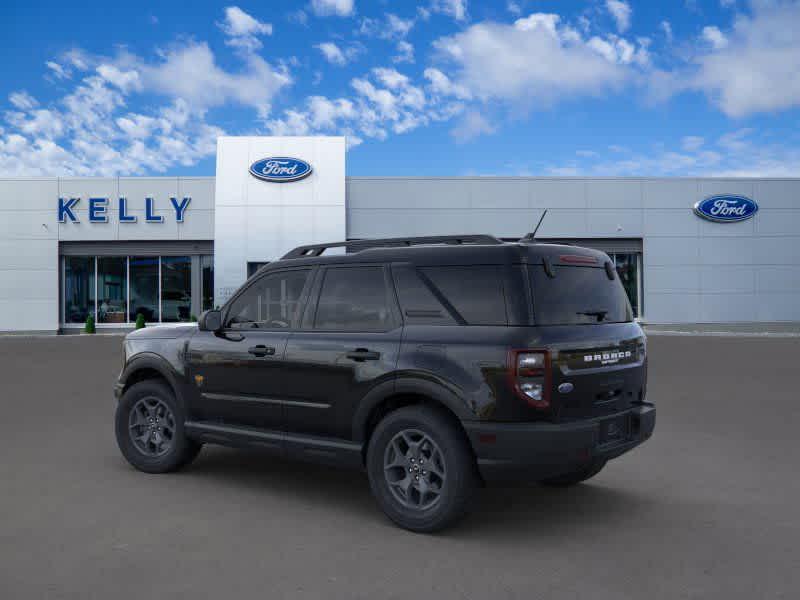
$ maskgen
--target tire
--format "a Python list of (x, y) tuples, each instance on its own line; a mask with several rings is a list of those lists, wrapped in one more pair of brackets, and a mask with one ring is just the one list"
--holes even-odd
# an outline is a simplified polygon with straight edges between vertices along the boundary
[(471, 506), (478, 480), (476, 464), (467, 440), (456, 424), (436, 410), (423, 406), (408, 406), (390, 413), (377, 425), (369, 442), (367, 453), (367, 471), (372, 492), (383, 512), (400, 527), (416, 532), (432, 532), (441, 530), (453, 524), (467, 514)]
[(125, 459), (138, 470), (149, 473), (162, 473), (174, 471), (190, 463), (198, 454), (202, 445), (187, 438), (184, 430), (185, 412), (168, 385), (160, 380), (145, 380), (132, 385), (123, 395), (118, 404), (115, 416), (115, 430), (118, 446)]
[(606, 461), (601, 461), (580, 469), (558, 476), (541, 480), (541, 484), (554, 487), (567, 487), (578, 484), (591, 478), (598, 474), (606, 465)]

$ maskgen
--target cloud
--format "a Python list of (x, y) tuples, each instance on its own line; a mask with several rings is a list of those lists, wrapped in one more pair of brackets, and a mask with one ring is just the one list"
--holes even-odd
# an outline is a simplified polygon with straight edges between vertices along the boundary
[(727, 37), (715, 26), (705, 26), (702, 31), (702, 38), (711, 45), (713, 49), (718, 50), (724, 48), (728, 45)]
[(299, 9), (291, 12), (287, 14), (287, 20), (292, 23), (304, 26), (308, 24), (308, 15), (303, 9)]
[(408, 35), (408, 34), (414, 25), (414, 19), (403, 19), (392, 13), (387, 13), (386, 17), (387, 21), (388, 31), (393, 37), (402, 38)]
[(343, 66), (354, 60), (362, 51), (362, 47), (358, 45), (352, 45), (343, 49), (333, 42), (325, 42), (313, 46), (320, 50), (326, 60), (330, 63), (337, 66)]
[(435, 68), (427, 68), (424, 72), (424, 76), (429, 82), (429, 88), (435, 94), (442, 96), (451, 96), (463, 100), (471, 99), (472, 95), (466, 87), (453, 83), (450, 78), (441, 71)]
[(404, 40), (398, 42), (396, 49), (398, 53), (392, 57), (392, 61), (396, 63), (415, 63), (414, 54), (414, 46), (410, 43)]
[(54, 61), (46, 61), (45, 64), (46, 66), (52, 73), (57, 79), (68, 79), (71, 75), (70, 71), (60, 64)]
[(681, 144), (684, 151), (690, 152), (694, 152), (698, 150), (702, 147), (705, 142), (704, 137), (694, 136), (686, 136), (682, 138)]
[(607, 153), (582, 150), (578, 155), (582, 160), (544, 166), (544, 172), (553, 175), (564, 174), (594, 176), (699, 176), (722, 177), (795, 177), (800, 170), (800, 151), (795, 144), (771, 142), (768, 134), (760, 135), (751, 129), (732, 130), (712, 142), (696, 136), (686, 136), (682, 138), (680, 148), (671, 148), (663, 144), (655, 143), (646, 151), (625, 153), (621, 159), (610, 160)]
[(263, 35), (271, 35), (273, 31), (272, 24), (260, 21), (236, 6), (225, 7), (225, 19), (217, 25), (229, 38), (225, 43), (231, 46), (242, 48), (249, 51), (253, 51), (262, 48), (262, 43), (257, 37)]
[[(45, 63), (49, 73), (59, 79), (59, 87), (70, 86), (64, 95), (52, 102), (44, 103), (23, 91), (14, 92), (8, 99), (13, 109), (2, 114), (8, 129), (0, 129), (0, 175), (131, 175), (164, 172), (175, 166), (189, 166), (215, 153), (217, 137), (226, 133), (223, 129), (207, 122), (207, 111), (218, 106), (239, 105), (252, 109), (259, 118), (266, 119), (270, 113), (272, 98), (292, 82), (284, 66), (274, 67), (253, 52), (238, 52), (239, 68), (229, 70), (220, 66), (207, 43), (183, 40), (157, 52), (155, 58), (149, 60), (121, 49), (115, 56), (94, 55), (79, 49), (73, 49)], [(237, 21), (230, 21), (229, 35), (240, 38), (263, 29), (263, 25)], [(141, 99), (144, 110), (131, 110), (128, 106)]]
[(727, 116), (740, 117), (759, 112), (773, 112), (800, 106), (800, 37), (797, 33), (797, 25), (800, 21), (800, 2), (768, 1), (753, 3), (753, 15), (737, 15), (731, 32), (724, 35), (715, 28), (705, 28), (704, 37), (718, 41), (709, 51), (700, 54), (696, 60), (696, 71), (688, 77), (687, 88), (704, 91)]
[(454, 76), (448, 76), (471, 95), (484, 101), (493, 100), (507, 101), (518, 106), (548, 105), (565, 98), (596, 95), (620, 88), (631, 75), (630, 63), (642, 61), (645, 55), (631, 43), (617, 36), (585, 38), (576, 29), (562, 23), (559, 14), (534, 13), (509, 25), (487, 22), (476, 24), (455, 35), (438, 39), (434, 45), (443, 61), (455, 66)]
[(606, 8), (614, 19), (619, 32), (623, 33), (630, 28), (631, 20), (632, 10), (629, 4), (622, 0), (606, 0)]
[(302, 107), (284, 110), (280, 117), (267, 120), (264, 125), (268, 132), (275, 135), (294, 135), (331, 134), (348, 136), (348, 148), (358, 144), (365, 138), (381, 140), (386, 139), (390, 133), (403, 134), (433, 122), (451, 119), (463, 110), (463, 104), (439, 97), (414, 84), (408, 76), (392, 68), (379, 66), (363, 76), (352, 79), (351, 84), (354, 94), (351, 98), (332, 98), (317, 95), (307, 98)]
[(14, 92), (9, 95), (9, 100), (14, 107), (20, 110), (29, 110), (38, 105), (38, 101), (25, 91)]
[(444, 14), (452, 17), (457, 21), (464, 21), (467, 17), (467, 0), (433, 0), (430, 5), (429, 9), (431, 12)]
[(311, 0), (311, 9), (314, 14), (318, 16), (337, 16), (344, 17), (351, 16), (354, 12), (354, 4), (353, 0)]
[(386, 13), (383, 19), (369, 17), (365, 17), (361, 19), (357, 33), (364, 36), (389, 40), (400, 40), (405, 38), (409, 33), (416, 23), (415, 19), (404, 19), (392, 13)]
[(666, 20), (662, 20), (659, 26), (663, 32), (666, 40), (668, 44), (671, 44), (673, 40), (673, 32), (672, 27), (670, 22)]
[(482, 135), (489, 135), (495, 133), (496, 129), (481, 113), (475, 110), (470, 110), (464, 114), (457, 125), (451, 130), (451, 134), (457, 142), (464, 143)]
[(245, 68), (238, 72), (227, 71), (217, 65), (214, 55), (206, 43), (192, 42), (186, 45), (174, 47), (163, 54), (161, 62), (154, 64), (135, 61), (146, 90), (172, 97), (182, 98), (193, 106), (202, 109), (232, 103), (248, 106), (257, 110), (261, 116), (269, 112), (271, 99), (283, 88), (291, 83), (291, 78), (285, 69), (273, 67), (258, 55), (249, 54), (243, 58)]

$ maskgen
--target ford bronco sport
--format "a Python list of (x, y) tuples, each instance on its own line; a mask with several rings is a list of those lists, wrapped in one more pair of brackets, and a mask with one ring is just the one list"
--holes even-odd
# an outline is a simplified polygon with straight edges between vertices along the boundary
[(116, 438), (123, 455), (136, 468), (151, 474), (175, 470), (194, 460), (204, 442), (263, 449), (282, 456), (365, 470), (377, 503), (393, 522), (414, 531), (435, 531), (452, 523), (468, 511), (475, 487), (496, 480), (534, 481), (563, 487), (594, 477), (608, 462), (651, 437), (655, 422), (655, 407), (646, 401), (647, 346), (612, 263), (604, 253), (581, 247), (525, 241), (507, 244), (489, 235), (353, 241), (300, 247), (261, 269), (219, 310), (204, 312), (198, 325), (146, 328), (129, 334), (124, 341), (125, 363), (117, 384)]

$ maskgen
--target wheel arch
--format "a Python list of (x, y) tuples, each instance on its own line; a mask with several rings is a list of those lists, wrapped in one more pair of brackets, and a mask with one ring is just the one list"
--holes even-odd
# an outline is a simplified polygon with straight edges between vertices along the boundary
[(405, 406), (424, 405), (436, 409), (454, 423), (461, 430), (470, 449), (472, 448), (462, 421), (476, 418), (465, 403), (454, 392), (435, 382), (416, 378), (408, 378), (385, 382), (375, 387), (363, 399), (354, 417), (353, 430), (353, 439), (362, 444), (362, 452), (365, 456), (371, 434), (382, 418), (391, 412)]
[(145, 353), (147, 354), (138, 355), (131, 359), (125, 367), (119, 379), (123, 387), (122, 394), (126, 391), (133, 385), (142, 381), (155, 379), (164, 381), (171, 389), (175, 397), (179, 402), (183, 403), (183, 396), (176, 376), (168, 362), (164, 359), (155, 354)]

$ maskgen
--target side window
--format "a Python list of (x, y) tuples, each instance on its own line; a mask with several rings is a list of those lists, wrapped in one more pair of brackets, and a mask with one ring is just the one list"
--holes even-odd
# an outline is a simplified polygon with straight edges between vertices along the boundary
[(465, 320), (468, 325), (508, 325), (508, 320), (503, 289), (500, 278), (502, 271), (500, 266), (460, 266), (422, 267), (421, 271)]
[(227, 326), (231, 328), (261, 328), (274, 329), (291, 327), (299, 315), (301, 295), (310, 273), (308, 269), (279, 272), (264, 276), (253, 284), (240, 296), (234, 301), (227, 315)]
[(430, 289), (420, 278), (415, 268), (411, 266), (393, 266), (392, 271), (399, 300), (405, 322), (410, 325), (453, 325), (457, 323), (448, 310), (443, 306)]
[(390, 328), (392, 323), (388, 292), (383, 267), (348, 267), (344, 268), (330, 268), (326, 270), (322, 284), (314, 324), (314, 329), (346, 331), (384, 331)]

